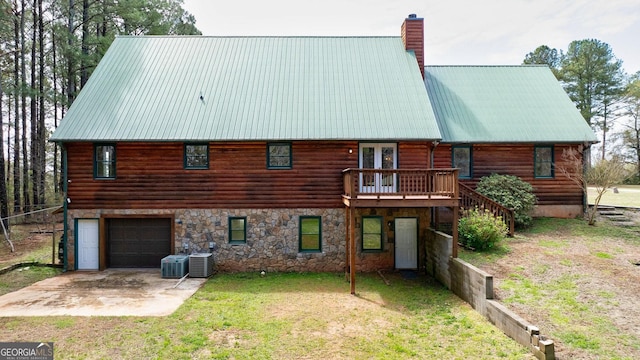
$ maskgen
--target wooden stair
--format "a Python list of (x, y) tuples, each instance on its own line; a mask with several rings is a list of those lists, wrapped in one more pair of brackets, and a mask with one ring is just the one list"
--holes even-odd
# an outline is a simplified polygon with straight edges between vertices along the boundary
[(514, 210), (506, 207), (479, 193), (472, 188), (459, 182), (460, 204), (460, 210), (470, 210), (476, 208), (483, 209), (493, 214), (494, 216), (502, 218), (507, 227), (509, 236), (513, 237), (515, 233), (515, 219)]

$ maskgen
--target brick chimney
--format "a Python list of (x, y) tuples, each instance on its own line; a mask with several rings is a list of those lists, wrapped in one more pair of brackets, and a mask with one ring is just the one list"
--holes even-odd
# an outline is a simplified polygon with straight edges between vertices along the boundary
[(424, 79), (424, 23), (423, 18), (419, 18), (414, 14), (409, 14), (401, 26), (401, 32), (402, 40), (406, 50), (413, 50), (416, 56), (417, 60), (423, 79)]

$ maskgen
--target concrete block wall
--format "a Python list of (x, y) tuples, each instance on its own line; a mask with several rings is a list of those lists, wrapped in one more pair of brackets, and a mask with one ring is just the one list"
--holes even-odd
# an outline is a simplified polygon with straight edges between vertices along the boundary
[(452, 237), (446, 234), (432, 230), (428, 236), (426, 268), (428, 273), (433, 276), (450, 289), (458, 296), (467, 302), (476, 310), (507, 335), (529, 349), (540, 360), (551, 360), (555, 359), (554, 341), (540, 334), (539, 329), (516, 314), (494, 299), (493, 282), (493, 276), (457, 258), (452, 258)]
[(451, 272), (449, 268), (450, 260), (452, 253), (451, 243), (452, 241), (450, 236), (439, 231), (429, 230), (427, 233), (425, 264), (426, 272), (448, 288), (451, 289)]
[(451, 260), (450, 268), (451, 274), (451, 290), (460, 297), (470, 304), (478, 312), (486, 316), (486, 299), (493, 299), (493, 277), (489, 274), (457, 258)]

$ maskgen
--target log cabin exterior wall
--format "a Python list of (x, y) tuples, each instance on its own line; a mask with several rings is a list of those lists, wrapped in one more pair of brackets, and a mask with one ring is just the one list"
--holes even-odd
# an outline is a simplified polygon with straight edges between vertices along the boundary
[[(532, 185), (537, 199), (537, 210), (533, 215), (546, 216), (574, 217), (581, 214), (583, 206), (583, 191), (578, 185), (561, 172), (560, 168), (568, 168), (562, 156), (564, 149), (575, 148), (582, 145), (562, 144), (539, 144), (543, 145), (554, 145), (554, 178), (534, 178), (534, 150), (535, 144), (472, 144), (472, 179), (460, 179), (461, 182), (474, 188), (480, 179), (493, 173), (517, 176)], [(434, 150), (434, 168), (447, 168), (452, 167), (451, 144), (441, 144)]]
[[(263, 269), (274, 271), (341, 271), (345, 265), (345, 210), (342, 202), (343, 184), (342, 169), (359, 167), (358, 141), (293, 141), (292, 146), (292, 169), (278, 170), (266, 169), (267, 142), (209, 142), (209, 169), (184, 169), (183, 153), (184, 143), (178, 142), (141, 143), (123, 142), (116, 144), (116, 179), (94, 179), (94, 143), (65, 143), (68, 183), (67, 252), (68, 269), (75, 269), (76, 236), (73, 222), (77, 219), (104, 219), (114, 217), (128, 217), (132, 218), (159, 217), (171, 218), (174, 225), (171, 248), (177, 252), (186, 244), (194, 251), (206, 252), (209, 240), (202, 234), (213, 234), (216, 250), (216, 263), (220, 271), (253, 271)], [(299, 216), (322, 216), (323, 251), (319, 253), (300, 253), (297, 249)], [(397, 146), (399, 168), (429, 168), (431, 142), (399, 142)], [(386, 228), (384, 250), (380, 252), (358, 252), (358, 271), (371, 271), (394, 267), (394, 249)], [(360, 215), (384, 214), (385, 224), (397, 217), (415, 216), (420, 219), (420, 229), (426, 229), (430, 221), (430, 212), (419, 209), (362, 209), (357, 210)], [(247, 217), (248, 237), (246, 245), (231, 245), (228, 239), (228, 219), (231, 215)], [(100, 237), (100, 268), (109, 267), (107, 256), (108, 240), (103, 228)], [(280, 243), (287, 244), (285, 253), (273, 258), (268, 254), (275, 254)], [(359, 230), (355, 240), (361, 242)], [(238, 254), (251, 254), (250, 259)]]
[[(266, 169), (267, 142), (209, 142), (209, 169), (184, 169), (183, 142), (136, 143), (122, 142), (116, 144), (116, 179), (93, 179), (93, 143), (65, 143), (67, 155), (68, 198), (72, 199), (68, 209), (84, 209), (91, 208), (114, 209), (217, 208), (343, 208), (341, 200), (343, 190), (342, 169), (358, 167), (358, 141), (293, 141), (292, 146), (292, 169)], [(398, 168), (428, 168), (430, 155), (429, 142), (400, 142), (398, 146)]]

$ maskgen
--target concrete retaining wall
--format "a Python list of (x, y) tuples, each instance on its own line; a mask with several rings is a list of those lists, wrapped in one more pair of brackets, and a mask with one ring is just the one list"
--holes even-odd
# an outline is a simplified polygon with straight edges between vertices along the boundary
[(427, 233), (425, 266), (426, 272), (448, 288), (451, 289), (451, 272), (449, 268), (452, 251), (451, 245), (452, 239), (450, 236), (444, 233), (432, 230), (429, 230)]
[(539, 329), (522, 318), (498, 302), (494, 300), (493, 276), (457, 258), (451, 258), (452, 250), (452, 237), (440, 232), (430, 231), (426, 257), (426, 268), (428, 273), (433, 276), (450, 289), (458, 296), (467, 302), (476, 310), (507, 335), (529, 349), (539, 359), (551, 360), (555, 359), (554, 342), (539, 333)]

